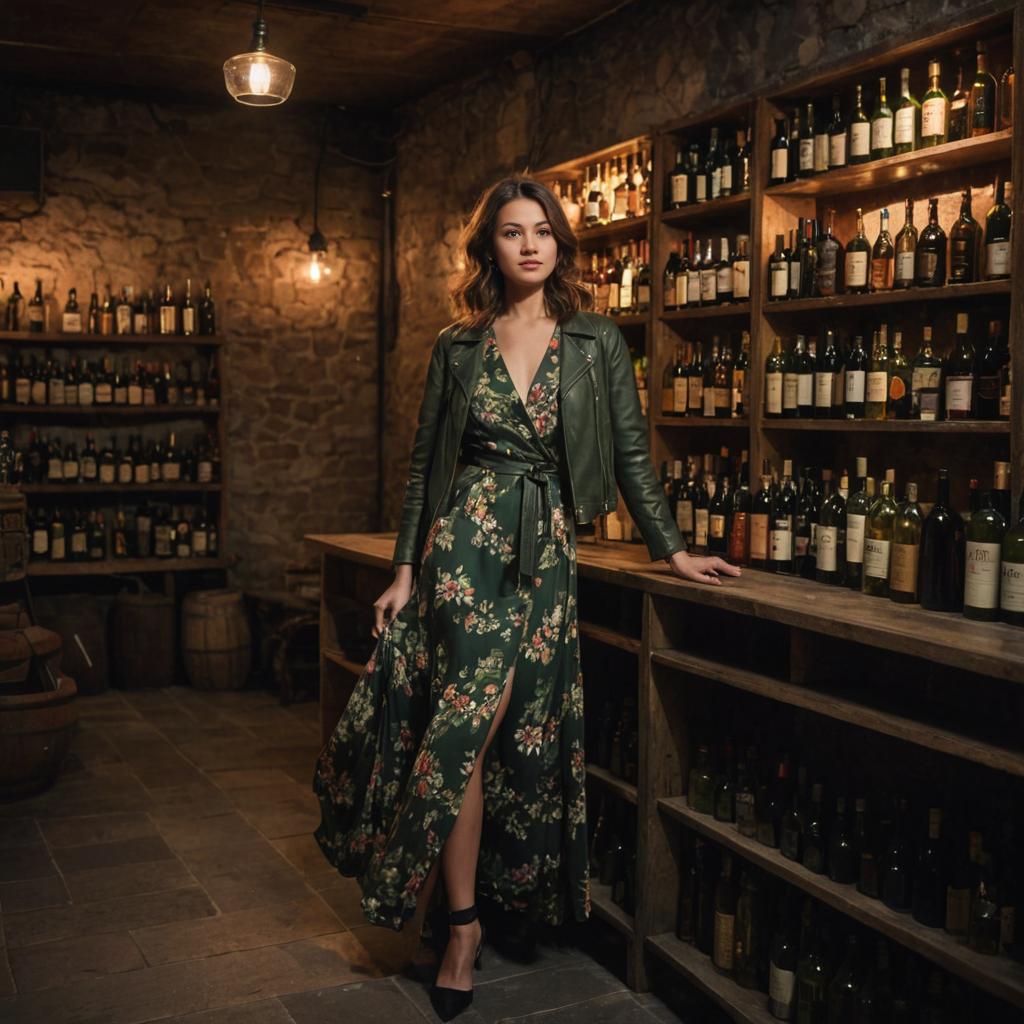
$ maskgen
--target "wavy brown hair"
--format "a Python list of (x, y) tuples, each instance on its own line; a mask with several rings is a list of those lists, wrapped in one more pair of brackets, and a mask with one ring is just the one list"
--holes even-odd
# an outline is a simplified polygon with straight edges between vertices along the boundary
[(593, 300), (589, 292), (580, 284), (577, 263), (578, 242), (557, 196), (544, 183), (517, 174), (498, 181), (480, 197), (458, 242), (465, 255), (465, 268), (450, 290), (457, 318), (453, 325), (459, 328), (489, 326), (505, 309), (504, 279), (500, 269), (488, 259), (493, 256), (492, 242), (499, 212), (505, 204), (520, 197), (536, 200), (542, 206), (557, 243), (557, 255), (554, 269), (544, 282), (545, 312), (560, 323), (579, 310), (592, 308)]

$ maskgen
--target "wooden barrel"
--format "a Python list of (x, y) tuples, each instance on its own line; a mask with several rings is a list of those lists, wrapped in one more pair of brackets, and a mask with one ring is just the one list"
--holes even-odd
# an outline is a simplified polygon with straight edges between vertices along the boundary
[(114, 683), (124, 689), (160, 688), (173, 685), (175, 674), (175, 619), (173, 598), (159, 594), (122, 592), (115, 597), (111, 631), (111, 666)]
[(69, 748), (78, 716), (75, 683), (69, 676), (60, 676), (57, 691), (4, 695), (0, 694), (0, 799), (7, 800), (28, 796), (48, 786), (57, 774)]
[(185, 667), (192, 685), (197, 689), (216, 690), (236, 690), (244, 687), (251, 667), (251, 633), (240, 593), (225, 589), (190, 592), (184, 599), (182, 611), (182, 644)]
[(0, 631), (26, 628), (31, 624), (27, 612), (20, 603), (0, 604)]
[(79, 696), (102, 693), (109, 687), (108, 640), (108, 622), (109, 598), (88, 594), (70, 594), (40, 598), (34, 602), (37, 618), (40, 624), (59, 633), (63, 641), (62, 670), (75, 679)]
[[(37, 626), (29, 626), (22, 629), (0, 631), (0, 693), (8, 696), (16, 694), (36, 693), (46, 689), (52, 692), (53, 684), (61, 675), (62, 639), (57, 632)], [(31, 659), (37, 657), (37, 671), (30, 675)]]
[(27, 559), (27, 499), (21, 491), (8, 485), (0, 485), (0, 581), (7, 582), (20, 580), (25, 576)]

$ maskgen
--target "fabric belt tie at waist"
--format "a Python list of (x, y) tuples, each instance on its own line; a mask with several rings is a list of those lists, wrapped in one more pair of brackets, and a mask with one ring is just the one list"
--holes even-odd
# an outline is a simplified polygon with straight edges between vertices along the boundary
[(497, 472), (516, 475), (522, 478), (522, 496), (519, 532), (518, 573), (534, 577), (537, 557), (537, 522), (543, 505), (545, 535), (547, 534), (551, 508), (548, 486), (550, 478), (558, 475), (558, 465), (549, 461), (529, 461), (516, 459), (491, 452), (476, 450), (467, 450), (462, 453), (462, 460), (465, 465), (472, 465)]

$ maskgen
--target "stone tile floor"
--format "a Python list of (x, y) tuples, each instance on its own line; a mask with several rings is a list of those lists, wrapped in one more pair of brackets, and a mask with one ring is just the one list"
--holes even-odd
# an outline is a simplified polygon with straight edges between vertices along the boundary
[[(323, 858), (311, 834), (320, 819), (310, 781), (319, 743), (315, 702), (284, 708), (268, 692), (207, 693), (176, 687), (150, 691), (115, 691), (79, 699), (80, 723), (66, 767), (53, 787), (36, 796), (0, 805), (0, 1021), (33, 1024), (312, 1024), (381, 1020), (401, 1024), (435, 1020), (424, 985), (399, 974), (419, 940), (410, 928), (399, 934), (364, 923), (356, 883), (338, 875)], [(587, 935), (604, 926), (596, 922), (580, 929), (583, 943), (543, 946), (538, 962), (526, 967), (505, 960), (486, 947), (472, 1009), (458, 1018), (466, 1024), (526, 1021), (547, 1024), (673, 1022), (680, 1020), (653, 994), (636, 995), (585, 951)]]

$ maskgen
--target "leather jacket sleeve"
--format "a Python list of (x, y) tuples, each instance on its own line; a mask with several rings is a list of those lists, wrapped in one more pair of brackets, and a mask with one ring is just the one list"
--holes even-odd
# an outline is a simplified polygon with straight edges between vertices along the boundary
[(399, 527), (391, 566), (407, 562), (418, 566), (421, 553), (416, 549), (426, 496), (426, 483), (434, 452), (438, 424), (440, 420), (445, 370), (441, 334), (436, 341), (429, 363), (411, 456)]
[(637, 526), (653, 560), (665, 558), (673, 552), (687, 549), (671, 513), (664, 491), (655, 473), (648, 448), (646, 427), (639, 400), (631, 359), (620, 329), (616, 325), (609, 340), (608, 363), (608, 387), (614, 451), (614, 469), (616, 481), (631, 515)]

